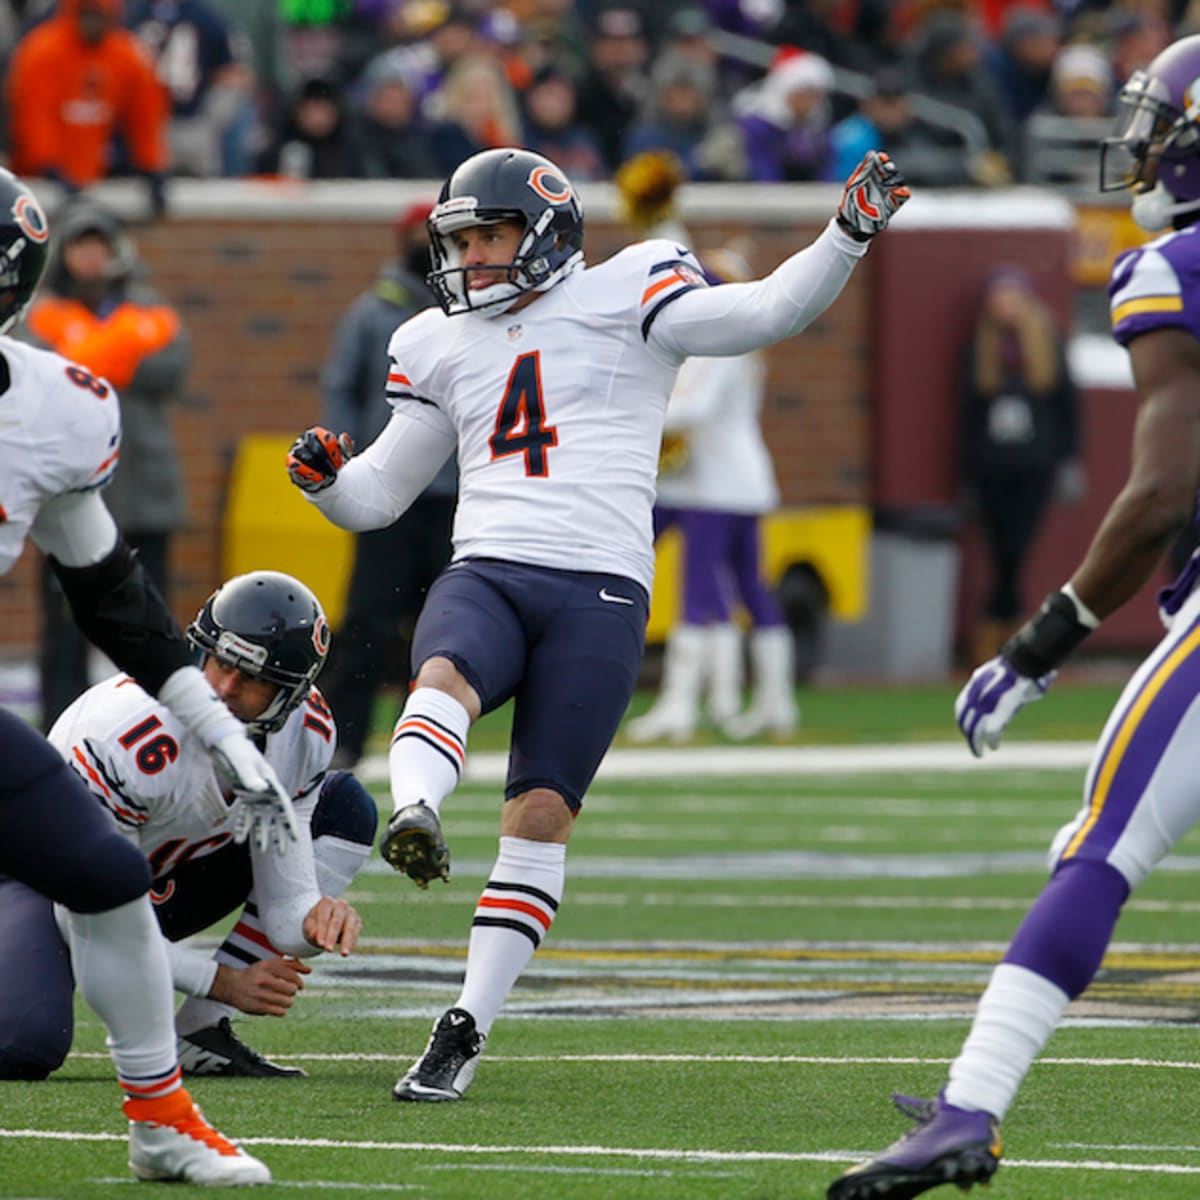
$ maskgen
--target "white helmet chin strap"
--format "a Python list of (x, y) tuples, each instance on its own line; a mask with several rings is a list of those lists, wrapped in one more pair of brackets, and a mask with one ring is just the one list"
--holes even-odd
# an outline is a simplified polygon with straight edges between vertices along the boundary
[(1200, 200), (1178, 201), (1159, 181), (1150, 191), (1138, 194), (1132, 199), (1131, 210), (1132, 218), (1139, 227), (1148, 232), (1156, 232), (1169, 227), (1175, 217), (1200, 210)]
[(497, 316), (506, 311), (516, 299), (525, 292), (517, 285), (507, 281), (502, 281), (484, 288), (477, 289), (468, 293), (467, 311), (487, 317)]

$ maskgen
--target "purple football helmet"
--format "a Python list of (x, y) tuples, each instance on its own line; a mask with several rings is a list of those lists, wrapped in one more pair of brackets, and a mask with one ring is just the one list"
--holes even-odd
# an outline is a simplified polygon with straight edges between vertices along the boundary
[(1114, 133), (1101, 144), (1100, 191), (1111, 191), (1132, 188), (1143, 194), (1158, 193), (1157, 213), (1166, 225), (1172, 217), (1200, 207), (1200, 34), (1180, 39), (1158, 55), (1145, 69), (1135, 72), (1121, 90)]

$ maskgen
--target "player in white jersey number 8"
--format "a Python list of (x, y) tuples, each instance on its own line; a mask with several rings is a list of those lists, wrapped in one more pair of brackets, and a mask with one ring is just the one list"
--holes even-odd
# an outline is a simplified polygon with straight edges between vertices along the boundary
[[(45, 268), (50, 227), (37, 199), (13, 174), (0, 169), (0, 452), (6, 467), (0, 480), (0, 574), (12, 567), (30, 537), (48, 557), (82, 631), (119, 666), (164, 703), (201, 742), (238, 788), (248, 795), (246, 837), (262, 829), (291, 840), (291, 805), (272, 769), (196, 666), (183, 636), (99, 497), (119, 461), (120, 427), (118, 401), (111, 384), (61, 357), (6, 336), (27, 307)], [(125, 841), (54, 749), (21, 720), (0, 710), (0, 756), (5, 774), (0, 793), (0, 941), (25, 946), (13, 892), (24, 889), (63, 905), (76, 984), (105, 1024), (129, 1119), (129, 1162), (141, 1178), (230, 1185), (270, 1182), (269, 1168), (212, 1129), (182, 1086), (176, 1048), (170, 967), (148, 898), (150, 871), (139, 849)], [(42, 1078), (52, 1065), (0, 1052), (0, 1078)], [(9, 1021), (6, 1037), (21, 1036)]]
[(583, 209), (566, 175), (553, 162), (525, 150), (497, 149), (471, 156), (450, 175), (428, 220), (433, 266), (429, 282), (440, 304), (411, 318), (392, 335), (388, 392), (394, 413), (381, 435), (358, 456), (330, 430), (312, 429), (295, 441), (287, 464), (293, 480), (331, 521), (352, 531), (386, 526), (400, 515), (457, 447), (461, 477), (452, 562), (431, 589), (413, 635), (414, 686), (395, 727), (390, 756), (393, 814), (381, 843), (385, 859), (423, 885), (450, 872), (437, 810), (461, 777), (469, 725), (483, 713), (516, 698), (498, 856), (473, 918), (464, 988), (455, 1005), (436, 1023), (428, 1047), (393, 1089), (399, 1101), (457, 1101), (473, 1076), (484, 1041), (510, 989), (551, 926), (563, 890), (566, 842), (591, 780), (627, 708), (641, 659), (652, 574), (651, 513), (666, 402), (677, 370), (688, 355), (741, 355), (796, 334), (833, 303), (862, 255), (909, 195), (898, 172), (883, 154), (870, 153), (849, 182), (840, 207), (818, 238), (763, 279), (710, 289), (691, 250), (668, 239), (636, 243), (594, 268), (583, 263)]

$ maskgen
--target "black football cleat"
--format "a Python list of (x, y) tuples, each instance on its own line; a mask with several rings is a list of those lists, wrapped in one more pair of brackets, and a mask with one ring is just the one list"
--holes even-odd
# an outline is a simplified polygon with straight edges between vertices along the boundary
[(400, 1101), (431, 1102), (455, 1101), (461, 1098), (474, 1076), (487, 1037), (477, 1031), (474, 1018), (462, 1008), (450, 1008), (435, 1024), (424, 1053), (397, 1082), (393, 1089), (393, 1098)]
[(286, 1067), (274, 1062), (245, 1044), (233, 1031), (229, 1017), (222, 1017), (216, 1025), (203, 1028), (178, 1038), (177, 1047), (180, 1064), (184, 1076), (204, 1076), (294, 1078), (306, 1076), (306, 1072), (298, 1067)]
[(442, 834), (437, 814), (422, 801), (403, 808), (394, 813), (387, 825), (380, 849), (383, 857), (396, 871), (406, 874), (422, 889), (427, 888), (430, 881), (439, 878), (449, 882), (450, 854)]

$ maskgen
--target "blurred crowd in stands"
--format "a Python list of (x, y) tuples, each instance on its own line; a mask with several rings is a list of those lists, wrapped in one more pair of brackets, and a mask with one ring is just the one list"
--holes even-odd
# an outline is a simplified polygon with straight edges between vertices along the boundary
[(54, 178), (73, 191), (112, 174), (144, 174), (160, 204), (167, 177), (438, 178), (479, 148), (519, 143), (553, 158), (577, 181), (610, 178), (620, 163), (641, 150), (664, 148), (676, 153), (692, 181), (840, 181), (872, 146), (892, 152), (912, 184), (989, 187), (1024, 181), (1094, 185), (1096, 139), (1106, 133), (1117, 89), (1176, 36), (1200, 30), (1200, 0), (1023, 0), (461, 0), (0, 0), (0, 51), (6, 64), (2, 131), (8, 164), (19, 174)]

